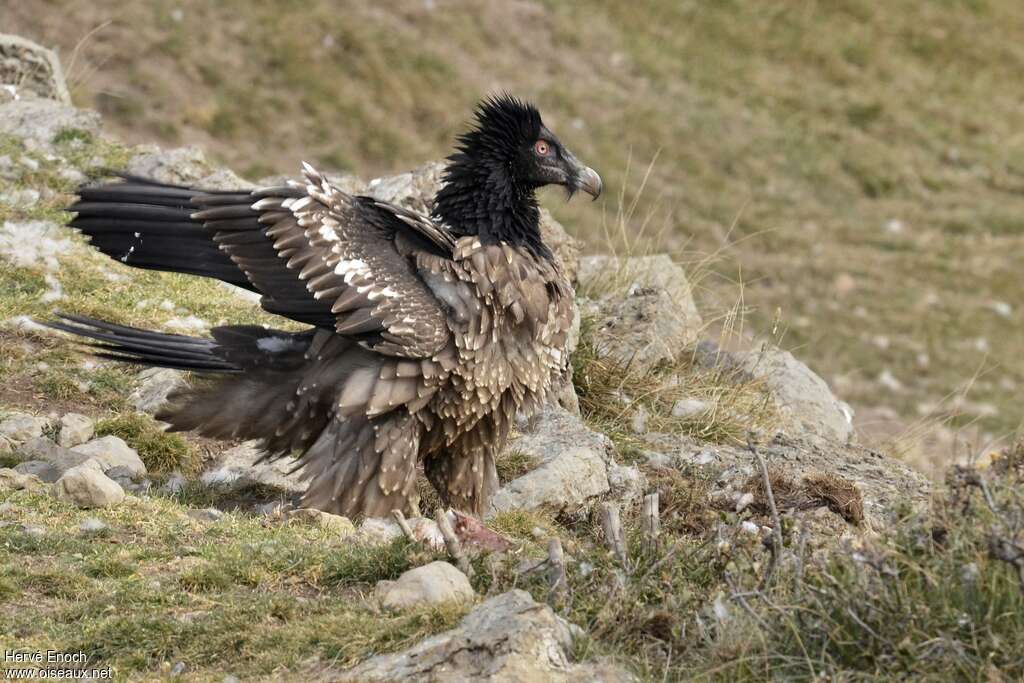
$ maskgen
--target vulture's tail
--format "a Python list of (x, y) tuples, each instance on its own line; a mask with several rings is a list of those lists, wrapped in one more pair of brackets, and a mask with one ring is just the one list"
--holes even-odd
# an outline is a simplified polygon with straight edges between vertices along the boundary
[[(168, 401), (154, 417), (169, 424), (171, 431), (195, 431), (207, 437), (222, 439), (262, 439), (269, 456), (307, 449), (325, 428), (331, 413), (336, 389), (351, 372), (372, 358), (372, 353), (328, 332), (311, 330), (293, 333), (249, 325), (214, 327), (209, 339), (144, 330), (81, 316), (58, 314), (57, 321), (39, 321), (44, 325), (84, 338), (93, 355), (110, 360), (216, 375), (216, 380), (187, 385), (169, 394)], [(317, 334), (321, 350), (326, 340), (334, 350), (329, 357), (344, 356), (336, 362), (310, 365), (307, 354)]]
[(87, 345), (93, 349), (92, 354), (98, 357), (110, 360), (197, 372), (240, 372), (242, 368), (230, 362), (217, 353), (219, 344), (214, 340), (144, 330), (120, 325), (83, 316), (57, 313), (58, 321), (40, 321), (46, 326), (91, 340)]
[[(256, 291), (243, 273), (218, 246), (201, 222), (191, 217), (199, 209), (224, 204), (248, 204), (251, 200), (249, 190), (227, 191), (211, 191), (164, 184), (142, 178), (128, 176), (119, 181), (91, 187), (84, 186), (78, 190), (79, 200), (66, 209), (78, 215), (68, 224), (80, 231), (100, 251), (127, 265), (140, 268), (183, 273), (214, 278), (251, 290)], [(192, 202), (197, 197), (203, 197), (204, 207)]]

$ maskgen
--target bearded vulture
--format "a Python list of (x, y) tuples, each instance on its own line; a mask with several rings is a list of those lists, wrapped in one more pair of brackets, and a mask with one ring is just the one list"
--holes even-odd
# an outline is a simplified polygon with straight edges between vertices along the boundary
[(494, 458), (505, 443), (517, 411), (532, 412), (568, 366), (566, 343), (575, 308), (572, 290), (540, 232), (536, 190), (550, 183), (597, 197), (603, 187), (598, 173), (581, 163), (543, 123), (537, 108), (503, 93), (477, 104), (474, 128), (458, 137), (430, 215), (422, 215), (373, 198), (346, 194), (306, 163), (302, 181), (252, 190), (210, 191), (127, 176), (107, 184), (81, 188), (71, 224), (102, 252), (130, 266), (210, 277), (259, 293), (262, 309), (309, 326), (298, 333), (242, 324), (214, 327), (210, 339), (155, 332), (62, 313), (50, 326), (86, 338), (101, 358), (210, 374), (214, 380), (175, 392), (156, 417), (171, 427), (221, 439), (259, 439), (269, 459), (295, 453), (308, 485), (300, 504), (341, 515), (383, 516), (393, 510), (415, 511), (419, 463), (444, 503), (481, 516), (498, 484)]

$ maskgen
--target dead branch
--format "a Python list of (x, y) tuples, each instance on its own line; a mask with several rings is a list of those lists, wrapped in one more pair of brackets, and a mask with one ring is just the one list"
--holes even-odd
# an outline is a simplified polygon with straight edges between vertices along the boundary
[[(773, 570), (783, 549), (783, 543), (781, 519), (778, 512), (766, 462), (754, 444), (752, 438), (748, 434), (747, 443), (748, 449), (754, 456), (758, 464), (762, 478), (765, 494), (772, 520), (774, 547), (772, 562), (769, 566)], [(766, 573), (762, 583), (767, 584), (770, 574)]]
[(417, 540), (402, 511), (397, 509), (392, 510), (392, 515), (401, 530), (403, 534), (409, 541), (416, 542)]
[(549, 595), (558, 598), (564, 597), (568, 589), (563, 549), (559, 538), (554, 537), (549, 540), (548, 549), (548, 577), (550, 589)]
[(655, 492), (645, 496), (643, 500), (642, 517), (644, 547), (647, 552), (655, 552), (658, 546), (658, 538), (660, 530), (659, 494)]
[(601, 504), (601, 522), (605, 537), (606, 544), (616, 557), (625, 571), (629, 572), (629, 562), (621, 524), (619, 508), (612, 503), (606, 502)]
[(993, 534), (989, 540), (989, 555), (994, 559), (1008, 563), (1015, 567), (1018, 573), (1021, 590), (1024, 591), (1024, 547), (1008, 538)]

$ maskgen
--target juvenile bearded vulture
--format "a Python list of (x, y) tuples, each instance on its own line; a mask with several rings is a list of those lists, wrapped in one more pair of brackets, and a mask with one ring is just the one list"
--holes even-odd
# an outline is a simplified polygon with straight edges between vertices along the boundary
[(418, 462), (446, 504), (480, 515), (498, 484), (494, 456), (503, 447), (517, 411), (533, 411), (567, 366), (566, 342), (574, 307), (572, 290), (541, 237), (535, 190), (550, 183), (597, 197), (603, 187), (597, 173), (579, 162), (543, 124), (537, 108), (502, 94), (479, 103), (474, 128), (459, 137), (428, 217), (370, 197), (345, 194), (310, 165), (304, 165), (304, 181), (252, 190), (208, 191), (130, 177), (105, 185), (81, 188), (72, 224), (102, 252), (130, 266), (210, 277), (259, 293), (264, 310), (311, 326), (298, 333), (245, 325), (216, 326), (208, 339), (153, 332), (67, 314), (51, 326), (89, 339), (103, 358), (212, 374), (215, 381), (176, 392), (157, 418), (177, 429), (223, 439), (260, 439), (270, 459), (296, 452), (309, 484), (301, 504), (338, 514), (378, 516), (415, 506)]

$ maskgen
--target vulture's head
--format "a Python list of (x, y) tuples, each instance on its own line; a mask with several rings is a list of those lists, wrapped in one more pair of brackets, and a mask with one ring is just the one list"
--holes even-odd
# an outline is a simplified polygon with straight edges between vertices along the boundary
[(558, 185), (564, 187), (570, 197), (581, 190), (596, 199), (602, 191), (602, 180), (594, 170), (579, 161), (544, 124), (536, 107), (507, 94), (501, 94), (484, 99), (475, 111), (476, 127), (458, 138), (458, 152), (449, 159), (452, 164), (466, 164), (481, 170), (489, 168), (495, 176), (505, 176), (516, 188), (532, 190), (548, 185)]

